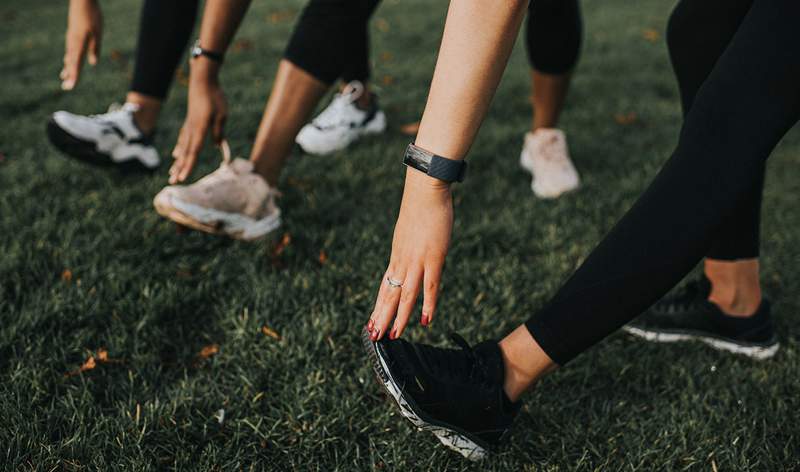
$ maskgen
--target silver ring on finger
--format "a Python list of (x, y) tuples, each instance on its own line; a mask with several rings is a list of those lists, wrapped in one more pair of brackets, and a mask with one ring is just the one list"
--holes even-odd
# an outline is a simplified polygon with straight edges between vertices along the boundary
[(402, 281), (398, 281), (390, 277), (387, 277), (386, 280), (387, 284), (392, 288), (401, 288), (403, 283)]

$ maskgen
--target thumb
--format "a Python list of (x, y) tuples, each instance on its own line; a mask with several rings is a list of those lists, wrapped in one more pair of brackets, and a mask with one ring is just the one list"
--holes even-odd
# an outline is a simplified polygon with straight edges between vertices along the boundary
[(88, 63), (94, 67), (99, 61), (100, 51), (100, 39), (98, 35), (94, 35), (89, 38), (88, 45)]
[(224, 138), (224, 129), (226, 121), (226, 115), (218, 114), (215, 116), (212, 128), (212, 133), (215, 144), (220, 144)]

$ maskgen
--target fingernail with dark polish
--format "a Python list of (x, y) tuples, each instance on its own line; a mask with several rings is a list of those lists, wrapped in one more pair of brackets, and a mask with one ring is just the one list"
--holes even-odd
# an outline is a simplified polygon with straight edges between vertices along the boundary
[(367, 330), (371, 332), (374, 326), (374, 320), (372, 319), (371, 318), (368, 322), (367, 326)]
[(423, 313), (421, 317), (421, 324), (424, 326), (428, 326), (428, 325), (430, 322), (427, 314)]
[(378, 338), (380, 333), (380, 328), (376, 328), (372, 333), (371, 339), (373, 340), (371, 341), (377, 341)]
[(397, 338), (397, 328), (394, 328), (391, 332), (388, 339), (393, 340)]

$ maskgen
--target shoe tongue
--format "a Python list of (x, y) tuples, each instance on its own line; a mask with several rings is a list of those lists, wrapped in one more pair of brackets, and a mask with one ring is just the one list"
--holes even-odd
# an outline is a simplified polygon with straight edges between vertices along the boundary
[(229, 165), (232, 170), (237, 174), (245, 174), (253, 172), (254, 167), (252, 162), (248, 160), (241, 158), (236, 158), (231, 161)]

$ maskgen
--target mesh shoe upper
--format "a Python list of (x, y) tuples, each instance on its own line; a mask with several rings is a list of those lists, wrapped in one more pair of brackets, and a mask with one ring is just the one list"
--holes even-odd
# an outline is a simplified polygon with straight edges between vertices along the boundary
[(404, 393), (405, 398), (413, 401), (424, 416), (424, 420), (451, 427), (469, 434), (490, 445), (496, 444), (511, 425), (519, 409), (520, 404), (513, 404), (507, 399), (503, 390), (504, 368), (499, 348), (495, 341), (487, 341), (471, 347), (461, 338), (454, 334), (454, 340), (462, 349), (445, 349), (422, 344), (413, 344), (401, 339), (393, 340), (384, 339), (378, 342), (378, 349)]
[(174, 185), (166, 187), (156, 198), (173, 198), (192, 205), (228, 213), (238, 213), (254, 219), (260, 219), (278, 211), (275, 201), (276, 191), (269, 186), (261, 176), (253, 172), (253, 163), (247, 160), (238, 158), (229, 162), (225, 162), (216, 170), (190, 185)]

